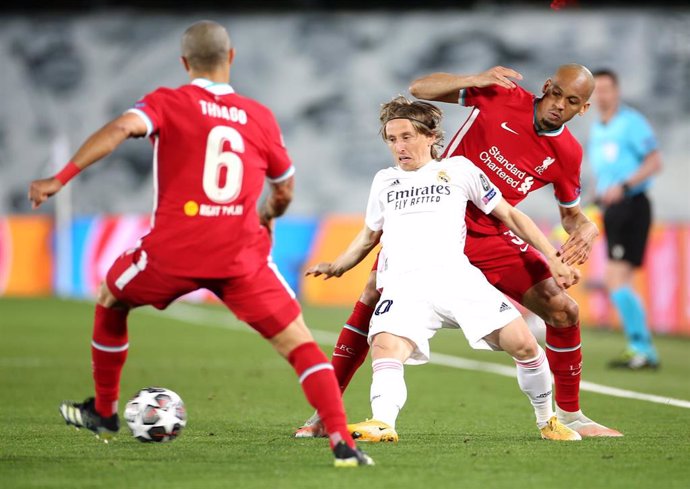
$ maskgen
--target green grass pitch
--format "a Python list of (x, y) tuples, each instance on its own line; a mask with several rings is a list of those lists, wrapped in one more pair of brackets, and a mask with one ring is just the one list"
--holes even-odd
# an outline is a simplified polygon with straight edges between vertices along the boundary
[[(365, 446), (378, 465), (351, 470), (334, 470), (326, 440), (295, 440), (290, 434), (311, 412), (298, 387), (295, 373), (258, 335), (251, 333), (220, 307), (183, 305), (162, 313), (150, 308), (134, 311), (130, 318), (130, 355), (123, 374), (123, 401), (143, 386), (158, 385), (176, 390), (186, 402), (190, 421), (179, 439), (169, 444), (143, 444), (130, 437), (126, 426), (113, 444), (101, 444), (90, 433), (65, 426), (56, 408), (62, 399), (82, 399), (92, 392), (90, 369), (90, 338), (93, 304), (47, 299), (0, 299), (0, 487), (93, 488), (143, 487), (148, 488), (499, 488), (516, 487), (583, 488), (690, 488), (690, 409), (588, 392), (581, 394), (584, 411), (592, 417), (625, 433), (623, 439), (587, 439), (577, 443), (548, 443), (539, 438), (528, 401), (509, 377), (430, 364), (406, 369), (409, 398), (398, 422), (399, 444)], [(657, 372), (613, 372), (605, 368), (606, 360), (623, 348), (621, 333), (585, 330), (583, 337), (585, 348), (585, 380), (612, 387), (690, 401), (690, 340), (657, 337), (663, 367)], [(471, 352), (459, 331), (443, 331), (432, 340), (432, 351), (511, 366), (505, 353)], [(357, 375), (345, 397), (350, 420), (360, 421), (369, 415), (368, 392), (371, 369), (367, 363)], [(350, 311), (342, 309), (307, 308), (304, 313), (312, 329), (336, 333)], [(321, 345), (329, 355), (331, 345)], [(316, 336), (327, 341), (328, 333)]]

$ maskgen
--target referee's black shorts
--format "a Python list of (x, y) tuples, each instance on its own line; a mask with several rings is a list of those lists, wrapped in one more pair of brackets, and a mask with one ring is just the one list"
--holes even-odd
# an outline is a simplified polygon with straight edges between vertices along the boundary
[(651, 208), (650, 201), (644, 193), (639, 193), (632, 196), (628, 196), (619, 202), (608, 207), (604, 212), (604, 224), (608, 249), (609, 259), (626, 261), (637, 267), (642, 265), (651, 223)]

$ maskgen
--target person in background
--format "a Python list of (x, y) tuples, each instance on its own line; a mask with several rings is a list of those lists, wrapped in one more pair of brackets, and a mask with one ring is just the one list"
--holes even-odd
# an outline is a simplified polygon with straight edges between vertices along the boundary
[(622, 321), (628, 344), (622, 355), (610, 362), (609, 367), (636, 370), (647, 368), (657, 369), (659, 365), (659, 359), (651, 337), (643, 303), (633, 287), (634, 270), (642, 265), (651, 223), (651, 205), (646, 193), (651, 184), (652, 177), (662, 169), (662, 163), (657, 141), (650, 125), (643, 115), (634, 109), (621, 103), (618, 77), (615, 72), (605, 69), (594, 72), (595, 82), (594, 100), (599, 113), (599, 119), (591, 126), (587, 148), (587, 154), (596, 182), (596, 198), (604, 214), (604, 228), (607, 242), (608, 256), (605, 277), (605, 284), (611, 299)]

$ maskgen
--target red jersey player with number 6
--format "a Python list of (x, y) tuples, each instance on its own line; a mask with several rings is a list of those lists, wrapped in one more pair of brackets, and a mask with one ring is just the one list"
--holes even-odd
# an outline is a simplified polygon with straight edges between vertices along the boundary
[[(579, 205), (582, 148), (564, 125), (576, 115), (583, 115), (594, 87), (593, 77), (586, 67), (575, 64), (561, 65), (543, 87), (543, 96), (539, 98), (515, 84), (511, 79), (523, 79), (517, 71), (498, 66), (477, 75), (430, 74), (413, 82), (409, 92), (421, 99), (460, 104), (473, 107), (469, 117), (452, 139), (443, 157), (465, 156), (483, 171), (511, 205), (516, 205), (531, 192), (550, 183), (554, 188), (563, 226), (570, 236), (560, 251), (564, 262), (570, 265), (583, 264), (588, 257), (598, 229), (582, 212)], [(622, 436), (620, 432), (596, 423), (583, 414), (579, 405), (579, 391), (582, 363), (578, 306), (553, 279), (542, 256), (495, 219), (468, 205), (466, 221), (468, 227), (465, 252), (471, 263), (482, 271), (492, 285), (542, 318), (546, 323), (546, 352), (554, 377), (557, 419), (584, 437), (599, 436), (609, 437)], [(368, 352), (367, 335), (370, 320), (379, 297), (375, 287), (375, 270), (337, 341), (332, 360), (340, 386), (343, 391)], [(321, 426), (315, 414), (294, 434), (298, 437), (321, 436)]]
[[(33, 181), (28, 194), (35, 209), (80, 171), (104, 157), (129, 137), (150, 137), (154, 146), (155, 206), (150, 233), (143, 237), (138, 247), (121, 255), (111, 267), (99, 294), (92, 341), (92, 359), (96, 396), (83, 402), (62, 402), (60, 411), (67, 424), (88, 428), (107, 441), (120, 429), (117, 408), (121, 372), (128, 352), (127, 319), (129, 309), (148, 304), (163, 309), (182, 295), (203, 287), (211, 291), (233, 312), (265, 337), (294, 367), (306, 397), (323, 418), (338, 468), (373, 464), (371, 458), (357, 449), (347, 429), (341, 396), (332, 367), (306, 327), (294, 295), (271, 261), (269, 230), (273, 219), (284, 213), (292, 198), (294, 169), (282, 141), (281, 131), (271, 111), (256, 101), (236, 94), (229, 84), (231, 66), (235, 53), (226, 30), (216, 22), (200, 21), (189, 27), (182, 37), (182, 62), (192, 82), (176, 89), (160, 88), (142, 98), (133, 108), (104, 126), (87, 140), (61, 172), (51, 178)], [(257, 204), (266, 179), (271, 183), (270, 194), (257, 213)]]

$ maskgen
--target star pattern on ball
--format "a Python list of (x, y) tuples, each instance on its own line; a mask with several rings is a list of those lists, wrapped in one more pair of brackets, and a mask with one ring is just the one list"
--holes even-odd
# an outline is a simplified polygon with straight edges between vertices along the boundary
[[(183, 401), (175, 392), (161, 388), (147, 388), (140, 391), (129, 401), (125, 409), (125, 417), (134, 437), (142, 441), (167, 441), (175, 438), (179, 432), (186, 424), (186, 412)], [(143, 423), (146, 418), (151, 419), (151, 410), (155, 410), (155, 422), (147, 424)], [(165, 395), (162, 405), (157, 398)], [(177, 433), (173, 434), (177, 425)]]

